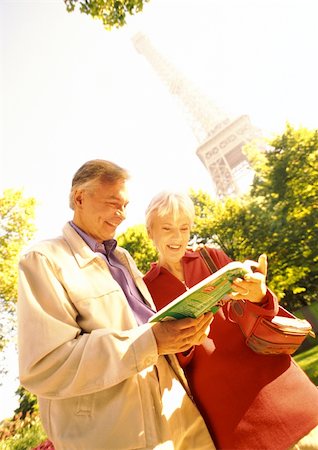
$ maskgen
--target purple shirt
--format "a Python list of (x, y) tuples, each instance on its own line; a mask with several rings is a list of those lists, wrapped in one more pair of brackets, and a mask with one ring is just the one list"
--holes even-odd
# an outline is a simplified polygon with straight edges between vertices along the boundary
[(118, 259), (115, 255), (114, 252), (118, 242), (114, 239), (107, 240), (102, 243), (97, 242), (95, 239), (88, 235), (78, 227), (70, 220), (70, 224), (73, 228), (83, 239), (93, 252), (99, 253), (106, 262), (113, 277), (116, 280), (123, 290), (130, 306), (139, 325), (147, 322), (150, 317), (155, 313), (145, 302), (140, 292), (136, 286), (132, 277), (127, 269)]

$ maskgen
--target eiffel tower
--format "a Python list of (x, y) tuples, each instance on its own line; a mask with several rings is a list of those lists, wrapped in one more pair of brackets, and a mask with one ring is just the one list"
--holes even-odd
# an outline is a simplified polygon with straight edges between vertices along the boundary
[(217, 197), (221, 198), (238, 195), (242, 191), (236, 181), (246, 174), (251, 177), (252, 171), (245, 156), (242, 151), (242, 147), (253, 140), (260, 137), (260, 132), (252, 126), (247, 115), (243, 115), (233, 119), (218, 107), (205, 95), (200, 92), (195, 85), (188, 80), (153, 46), (148, 37), (138, 32), (132, 39), (134, 45), (137, 51), (144, 56), (168, 88), (171, 94), (175, 95), (183, 107), (187, 115), (194, 134), (198, 142), (196, 153), (211, 175), (214, 184)]

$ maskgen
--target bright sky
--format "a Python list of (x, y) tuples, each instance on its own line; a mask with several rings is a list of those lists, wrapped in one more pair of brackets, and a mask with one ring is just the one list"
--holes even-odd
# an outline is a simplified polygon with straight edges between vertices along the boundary
[(143, 222), (145, 208), (153, 195), (166, 187), (185, 190), (190, 187), (213, 191), (210, 177), (195, 153), (197, 144), (192, 132), (177, 103), (146, 60), (134, 50), (131, 38), (138, 31), (145, 33), (156, 47), (221, 108), (232, 115), (248, 114), (253, 124), (268, 134), (281, 133), (287, 120), (293, 125), (317, 129), (318, 113), (318, 0), (149, 0), (143, 12), (129, 19), (127, 27), (119, 30), (105, 31), (100, 22), (78, 13), (67, 14), (63, 0), (0, 0), (0, 100), (0, 192), (5, 188), (24, 189), (26, 195), (34, 196), (38, 202), (37, 216), (38, 238), (49, 237), (59, 234), (64, 223), (72, 217), (68, 205), (68, 195), (72, 176), (83, 162), (96, 158), (109, 159), (129, 169), (132, 175), (131, 198), (126, 226)]
[(39, 238), (57, 234), (71, 215), (68, 205), (68, 194), (72, 175), (84, 161), (95, 158), (109, 159), (129, 169), (132, 175), (131, 196), (127, 225), (143, 222), (145, 209), (152, 195), (166, 187), (212, 190), (210, 177), (195, 153), (197, 144), (190, 127), (177, 103), (151, 67), (132, 45), (131, 38), (138, 30), (147, 34), (155, 46), (222, 109), (234, 115), (248, 114), (253, 124), (270, 133), (281, 132), (287, 120), (296, 126), (317, 127), (318, 111), (318, 29), (317, 24), (318, 4), (317, 0), (152, 0), (144, 6), (144, 12), (129, 19), (128, 26), (121, 30), (105, 31), (99, 22), (79, 13), (67, 14), (63, 0), (0, 0), (1, 26), (1, 94), (2, 99), (0, 188), (23, 188), (26, 194), (38, 199), (37, 222)]

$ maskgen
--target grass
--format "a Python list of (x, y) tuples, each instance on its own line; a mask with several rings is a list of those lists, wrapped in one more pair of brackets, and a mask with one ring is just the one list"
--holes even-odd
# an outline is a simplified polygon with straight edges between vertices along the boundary
[(317, 387), (318, 385), (318, 345), (315, 346), (301, 353), (294, 356), (294, 359), (306, 373), (308, 376)]

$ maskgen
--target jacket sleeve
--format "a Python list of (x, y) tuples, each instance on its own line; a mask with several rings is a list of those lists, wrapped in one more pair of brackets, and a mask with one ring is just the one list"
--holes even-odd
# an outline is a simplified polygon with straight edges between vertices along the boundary
[(133, 327), (124, 327), (117, 329), (97, 327), (89, 332), (84, 332), (78, 322), (83, 319), (70, 299), (63, 285), (56, 275), (56, 270), (45, 255), (35, 252), (31, 252), (21, 258), (19, 266), (18, 329), (19, 364), (21, 384), (37, 395), (49, 398), (65, 398), (92, 393), (112, 387), (131, 377), (157, 362), (158, 356), (156, 341), (149, 324)]
[(267, 317), (273, 317), (277, 314), (278, 310), (278, 300), (276, 296), (274, 295), (272, 291), (267, 288), (266, 294), (261, 303), (259, 304), (251, 302), (247, 300), (246, 301), (247, 309), (247, 313), (250, 313), (256, 315)]

